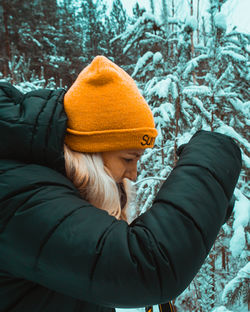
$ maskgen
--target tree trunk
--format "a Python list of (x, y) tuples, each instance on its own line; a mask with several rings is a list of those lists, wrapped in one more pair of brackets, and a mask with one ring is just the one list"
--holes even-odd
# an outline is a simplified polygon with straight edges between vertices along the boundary
[(226, 270), (226, 257), (225, 248), (223, 245), (221, 249), (222, 255), (222, 266), (223, 270)]
[[(11, 52), (9, 37), (8, 22), (8, 5), (5, 0), (2, 6), (3, 10), (3, 14), (4, 30), (4, 37), (5, 51), (6, 55), (5, 60), (5, 67), (7, 70), (8, 66), (8, 61), (10, 61), (12, 57)], [(7, 73), (4, 74), (7, 76)]]
[[(174, 18), (175, 12), (174, 0), (172, 0), (172, 18)], [(175, 57), (174, 56), (174, 43), (171, 43), (171, 58)], [(174, 31), (174, 23), (172, 23), (172, 34)]]
[(177, 138), (179, 131), (179, 125), (180, 109), (180, 97), (178, 96), (175, 102), (175, 118), (176, 122), (175, 129), (175, 136), (174, 153), (174, 166), (175, 168), (178, 159), (177, 158), (176, 152), (177, 148), (176, 138)]
[[(172, 15), (173, 19), (175, 15), (175, 9), (174, 0), (172, 0)], [(174, 24), (172, 24), (172, 32), (174, 32)]]
[[(191, 56), (193, 59), (194, 55), (194, 42), (193, 38), (194, 32), (193, 30), (191, 33)], [(193, 16), (193, 0), (190, 1), (190, 6), (191, 16)], [(196, 79), (194, 71), (192, 74), (193, 78), (193, 83), (196, 84)]]
[(199, 289), (196, 284), (195, 280), (193, 280), (193, 284), (195, 289), (196, 298), (194, 298), (196, 309), (196, 311), (198, 311), (202, 312), (202, 308), (199, 303), (198, 300), (199, 298), (200, 300), (201, 295)]
[(154, 0), (150, 0), (150, 4), (152, 13), (154, 16), (155, 11), (154, 2)]
[(169, 31), (168, 16), (167, 5), (166, 0), (162, 0), (162, 18), (164, 23), (164, 27), (167, 41), (167, 57), (169, 57), (169, 45), (168, 41), (169, 35)]
[(211, 299), (211, 303), (210, 307), (213, 309), (214, 308), (215, 296), (215, 255), (213, 254), (211, 254), (209, 255), (210, 259), (211, 270), (212, 286), (212, 294), (210, 298)]
[(211, 122), (210, 129), (211, 127), (211, 132), (213, 132), (214, 128), (213, 129), (214, 116), (214, 112), (212, 107), (211, 118)]
[(226, 256), (226, 269), (228, 273), (229, 270), (229, 256), (227, 252), (225, 256)]
[(203, 41), (205, 47), (207, 44), (206, 31), (205, 24), (205, 20), (203, 15), (202, 18), (202, 27)]
[(199, 35), (200, 37), (199, 30), (199, 14), (200, 0), (196, 0), (198, 1), (197, 4), (197, 43), (198, 45), (200, 40)]
[(164, 161), (165, 157), (164, 152), (164, 148), (163, 139), (161, 142), (161, 147), (162, 147), (161, 151), (162, 159), (162, 165), (164, 165)]

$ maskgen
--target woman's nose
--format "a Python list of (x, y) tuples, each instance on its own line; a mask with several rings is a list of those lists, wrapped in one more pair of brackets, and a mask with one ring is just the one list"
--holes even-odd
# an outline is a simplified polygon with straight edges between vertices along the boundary
[(135, 164), (126, 171), (126, 173), (125, 177), (129, 179), (134, 182), (136, 182), (137, 178), (137, 162), (135, 162)]
[(129, 179), (134, 182), (136, 182), (137, 178), (137, 172), (133, 173), (135, 172), (131, 173), (126, 177)]

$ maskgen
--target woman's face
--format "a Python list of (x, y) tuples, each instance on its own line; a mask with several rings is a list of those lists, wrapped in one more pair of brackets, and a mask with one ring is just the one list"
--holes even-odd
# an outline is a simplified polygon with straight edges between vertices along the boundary
[(143, 154), (145, 150), (143, 149), (128, 149), (126, 150), (115, 151), (103, 152), (101, 153), (103, 160), (104, 164), (109, 170), (113, 176), (116, 182), (117, 183), (121, 183), (124, 178), (131, 179), (129, 180), (136, 181), (137, 177), (137, 163), (140, 158)]

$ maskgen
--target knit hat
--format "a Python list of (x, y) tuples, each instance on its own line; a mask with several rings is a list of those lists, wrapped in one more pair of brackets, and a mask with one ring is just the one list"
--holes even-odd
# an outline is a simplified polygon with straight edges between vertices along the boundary
[(147, 103), (139, 91), (133, 79), (122, 69), (104, 56), (96, 56), (91, 64), (84, 68), (68, 91), (66, 93), (64, 99), (64, 108), (68, 118), (68, 121), (65, 138), (65, 142), (72, 150), (80, 152), (98, 152), (128, 149), (141, 149), (152, 148), (157, 134), (152, 113)]

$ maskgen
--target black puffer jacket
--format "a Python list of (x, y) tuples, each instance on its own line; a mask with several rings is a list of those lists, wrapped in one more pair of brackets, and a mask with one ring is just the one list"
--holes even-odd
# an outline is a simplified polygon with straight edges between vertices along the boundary
[(24, 95), (8, 83), (0, 83), (0, 297), (0, 312), (111, 312), (116, 307), (139, 307), (166, 302), (178, 296), (188, 285), (194, 277), (204, 261), (222, 225), (229, 214), (228, 206), (236, 185), (242, 165), (240, 149), (231, 137), (207, 131), (198, 131), (184, 147), (181, 152), (176, 166), (162, 186), (150, 210), (140, 216), (129, 225), (125, 222), (116, 220), (105, 211), (96, 208), (82, 199), (73, 184), (66, 178), (64, 170), (63, 143), (67, 119), (63, 107), (64, 90), (40, 90), (31, 92)]

